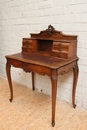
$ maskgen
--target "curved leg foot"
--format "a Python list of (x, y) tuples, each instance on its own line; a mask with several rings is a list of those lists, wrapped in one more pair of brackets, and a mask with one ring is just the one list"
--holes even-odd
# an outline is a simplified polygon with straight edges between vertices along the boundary
[(53, 121), (52, 124), (53, 128), (55, 125), (55, 123)]
[(74, 109), (76, 107), (75, 100), (75, 96), (76, 88), (78, 77), (78, 73), (79, 69), (78, 71), (78, 65), (74, 68), (73, 69), (74, 79), (73, 80), (73, 84), (72, 97), (72, 103)]
[(11, 65), (10, 66), (7, 62), (6, 66), (6, 70), (8, 81), (10, 89), (10, 95), (11, 99), (10, 97), (10, 102), (12, 102), (13, 98), (13, 91), (11, 79), (10, 71)]
[(76, 108), (76, 104), (73, 104), (73, 108)]
[(12, 99), (9, 99), (10, 102), (12, 102)]

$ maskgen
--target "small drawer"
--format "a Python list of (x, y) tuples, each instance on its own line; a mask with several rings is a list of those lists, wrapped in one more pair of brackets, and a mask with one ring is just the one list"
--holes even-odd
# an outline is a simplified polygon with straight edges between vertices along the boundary
[(52, 56), (60, 58), (68, 59), (68, 53), (56, 52), (52, 52)]
[(33, 40), (32, 39), (26, 40), (24, 38), (23, 42), (23, 46), (28, 46), (26, 47), (33, 46)]
[(55, 43), (54, 41), (52, 50), (57, 51), (61, 51), (59, 52), (64, 51), (68, 52), (69, 47), (69, 43), (56, 42)]
[(22, 52), (30, 52), (31, 53), (32, 52), (32, 48), (30, 48), (22, 47)]
[(57, 56), (59, 58), (63, 58), (67, 59), (68, 58), (68, 54), (66, 53), (58, 53)]

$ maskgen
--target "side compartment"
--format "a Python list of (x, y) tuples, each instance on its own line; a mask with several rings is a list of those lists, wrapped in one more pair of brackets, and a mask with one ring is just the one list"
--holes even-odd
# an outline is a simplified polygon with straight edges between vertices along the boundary
[(37, 51), (37, 41), (38, 40), (34, 39), (23, 38), (22, 41), (22, 52), (25, 53), (29, 53), (27, 54), (32, 53), (36, 53)]
[(76, 56), (76, 47), (77, 43), (75, 42), (70, 42), (68, 41), (64, 42), (60, 41), (62, 42), (58, 41), (54, 41), (53, 43), (52, 50), (52, 56), (60, 58), (67, 59), (72, 58)]

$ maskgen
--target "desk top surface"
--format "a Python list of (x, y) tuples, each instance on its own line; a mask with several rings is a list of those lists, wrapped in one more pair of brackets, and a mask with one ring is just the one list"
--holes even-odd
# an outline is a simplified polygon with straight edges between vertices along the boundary
[(7, 55), (6, 58), (8, 59), (12, 59), (18, 61), (22, 61), (23, 62), (32, 64), (41, 66), (45, 66), (45, 67), (57, 69), (61, 67), (71, 63), (79, 59), (77, 58), (79, 57), (77, 57), (73, 59), (68, 60), (55, 58), (53, 57), (48, 56), (44, 56), (37, 54), (33, 53), (29, 54), (21, 53), (17, 53), (12, 55)]

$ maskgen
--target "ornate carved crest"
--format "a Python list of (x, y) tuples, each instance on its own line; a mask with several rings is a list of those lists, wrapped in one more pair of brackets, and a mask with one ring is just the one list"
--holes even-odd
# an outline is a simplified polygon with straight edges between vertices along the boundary
[(51, 35), (52, 35), (55, 29), (53, 26), (49, 25), (47, 31), (48, 34)]

